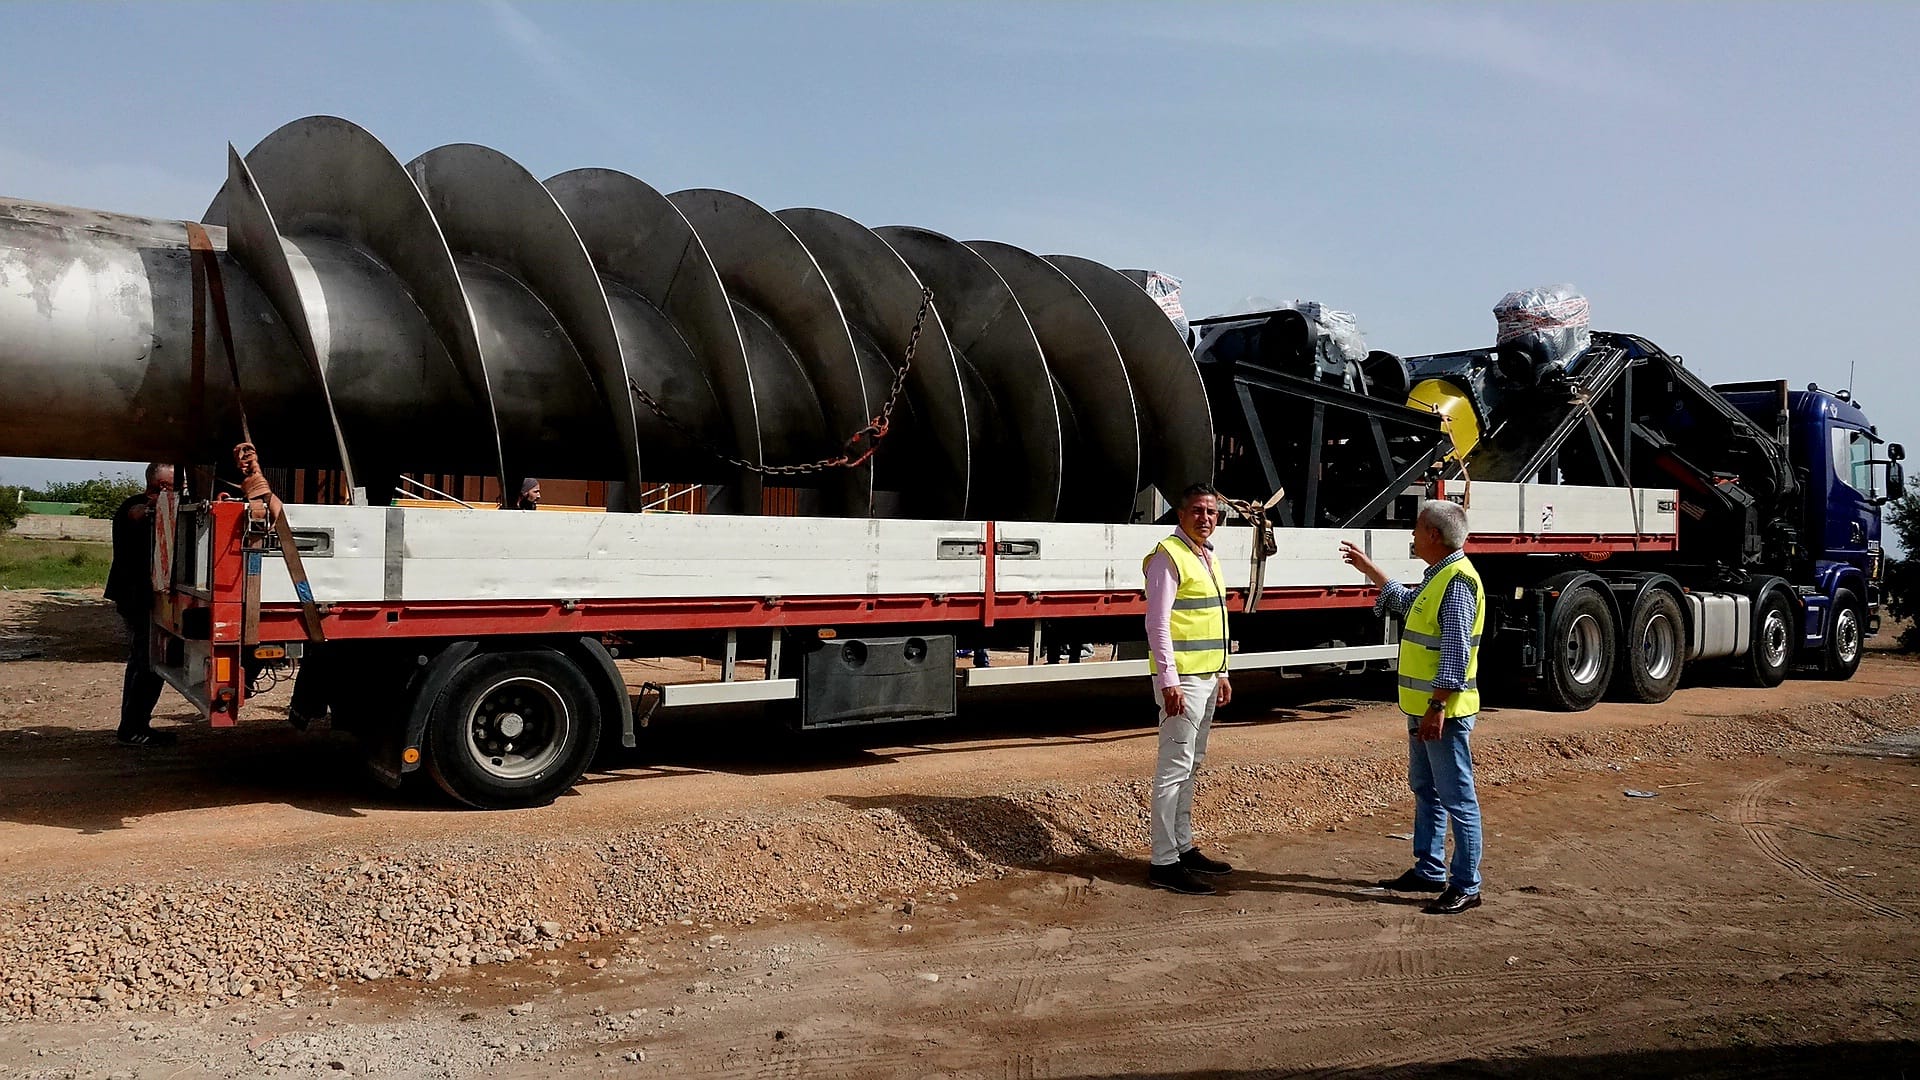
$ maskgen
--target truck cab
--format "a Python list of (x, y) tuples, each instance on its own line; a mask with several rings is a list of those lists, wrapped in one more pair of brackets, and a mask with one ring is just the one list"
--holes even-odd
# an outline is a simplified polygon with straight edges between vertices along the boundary
[(1803, 391), (1756, 390), (1742, 384), (1723, 389), (1729, 401), (1752, 419), (1783, 434), (1801, 489), (1799, 533), (1813, 598), (1828, 598), (1832, 606), (1810, 602), (1808, 634), (1845, 633), (1857, 629), (1833, 624), (1846, 617), (1844, 600), (1849, 596), (1858, 601), (1864, 624), (1857, 631), (1869, 636), (1877, 629), (1882, 576), (1881, 505), (1904, 494), (1903, 446), (1882, 440), (1862, 407), (1847, 391), (1827, 391), (1812, 383)]

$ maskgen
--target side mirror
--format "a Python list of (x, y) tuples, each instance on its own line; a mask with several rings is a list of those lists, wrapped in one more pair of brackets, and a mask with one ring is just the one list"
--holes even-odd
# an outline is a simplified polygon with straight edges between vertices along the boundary
[(1898, 462), (1904, 460), (1904, 448), (1902, 444), (1898, 443), (1890, 443), (1887, 447), (1887, 456), (1891, 461)]
[(1893, 453), (1899, 450), (1898, 443), (1890, 448), (1890, 462), (1887, 467), (1886, 481), (1888, 498), (1892, 500), (1904, 499), (1906, 492), (1904, 481), (1904, 467), (1899, 463), (1904, 453)]

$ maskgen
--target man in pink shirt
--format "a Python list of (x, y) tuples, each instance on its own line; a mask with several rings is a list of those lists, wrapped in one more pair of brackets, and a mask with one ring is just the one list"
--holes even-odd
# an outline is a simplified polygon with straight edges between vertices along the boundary
[(1158, 545), (1144, 562), (1147, 601), (1146, 632), (1160, 713), (1157, 764), (1151, 790), (1151, 844), (1150, 885), (1188, 894), (1209, 895), (1216, 890), (1200, 876), (1231, 873), (1231, 865), (1205, 856), (1192, 842), (1191, 812), (1197, 776), (1216, 708), (1231, 701), (1231, 689), (1226, 670), (1228, 653), (1225, 590), (1210, 539), (1220, 519), (1217, 493), (1202, 483), (1183, 491), (1178, 506), (1179, 530)]

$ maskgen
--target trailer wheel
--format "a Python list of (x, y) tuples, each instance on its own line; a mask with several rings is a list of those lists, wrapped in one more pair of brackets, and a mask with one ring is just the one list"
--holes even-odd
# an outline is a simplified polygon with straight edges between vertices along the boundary
[(1540, 688), (1549, 706), (1562, 711), (1584, 711), (1597, 702), (1609, 686), (1616, 655), (1616, 629), (1608, 603), (1593, 589), (1581, 588), (1562, 594), (1555, 605), (1546, 642), (1547, 656)]
[(1635, 603), (1622, 636), (1616, 678), (1618, 695), (1625, 700), (1651, 704), (1662, 702), (1671, 696), (1681, 681), (1685, 659), (1684, 633), (1681, 608), (1673, 594), (1664, 589), (1654, 588), (1643, 593)]
[(1862, 660), (1865, 634), (1865, 618), (1862, 606), (1855, 594), (1848, 590), (1840, 590), (1835, 594), (1831, 624), (1821, 658), (1821, 672), (1824, 677), (1842, 680), (1850, 678), (1857, 670)]
[(1764, 688), (1776, 686), (1785, 679), (1793, 659), (1795, 633), (1792, 607), (1786, 596), (1778, 589), (1772, 589), (1761, 597), (1756, 607), (1753, 639), (1747, 659), (1745, 674), (1749, 683)]
[(526, 651), (478, 654), (460, 667), (428, 717), (426, 767), (440, 787), (459, 802), (480, 809), (511, 809), (544, 806), (573, 786), (586, 769), (600, 742), (601, 709), (589, 681), (569, 659), (553, 651)]

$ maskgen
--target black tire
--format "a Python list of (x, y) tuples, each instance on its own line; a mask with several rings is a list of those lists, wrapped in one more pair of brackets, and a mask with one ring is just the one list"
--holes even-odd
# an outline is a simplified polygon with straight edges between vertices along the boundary
[(556, 651), (531, 650), (480, 654), (463, 663), (428, 715), (426, 770), (448, 795), (468, 806), (480, 809), (513, 809), (544, 806), (573, 786), (585, 771), (600, 743), (601, 711), (594, 689), (577, 665)]
[(1755, 607), (1752, 638), (1743, 673), (1749, 684), (1764, 688), (1777, 686), (1784, 680), (1793, 662), (1794, 646), (1797, 636), (1792, 604), (1779, 589), (1771, 589), (1761, 597)]
[(1615, 663), (1617, 633), (1610, 607), (1600, 593), (1585, 587), (1562, 593), (1553, 609), (1544, 648), (1541, 694), (1550, 708), (1569, 712), (1585, 711), (1598, 701), (1607, 690)]
[(1648, 589), (1636, 601), (1620, 639), (1619, 655), (1614, 678), (1616, 695), (1623, 700), (1651, 704), (1667, 700), (1679, 686), (1683, 675), (1687, 647), (1684, 622), (1679, 601), (1667, 589)]
[(1866, 631), (1866, 620), (1864, 606), (1853, 592), (1841, 589), (1835, 595), (1825, 646), (1822, 651), (1820, 669), (1825, 678), (1841, 680), (1849, 679), (1858, 670), (1863, 656)]

